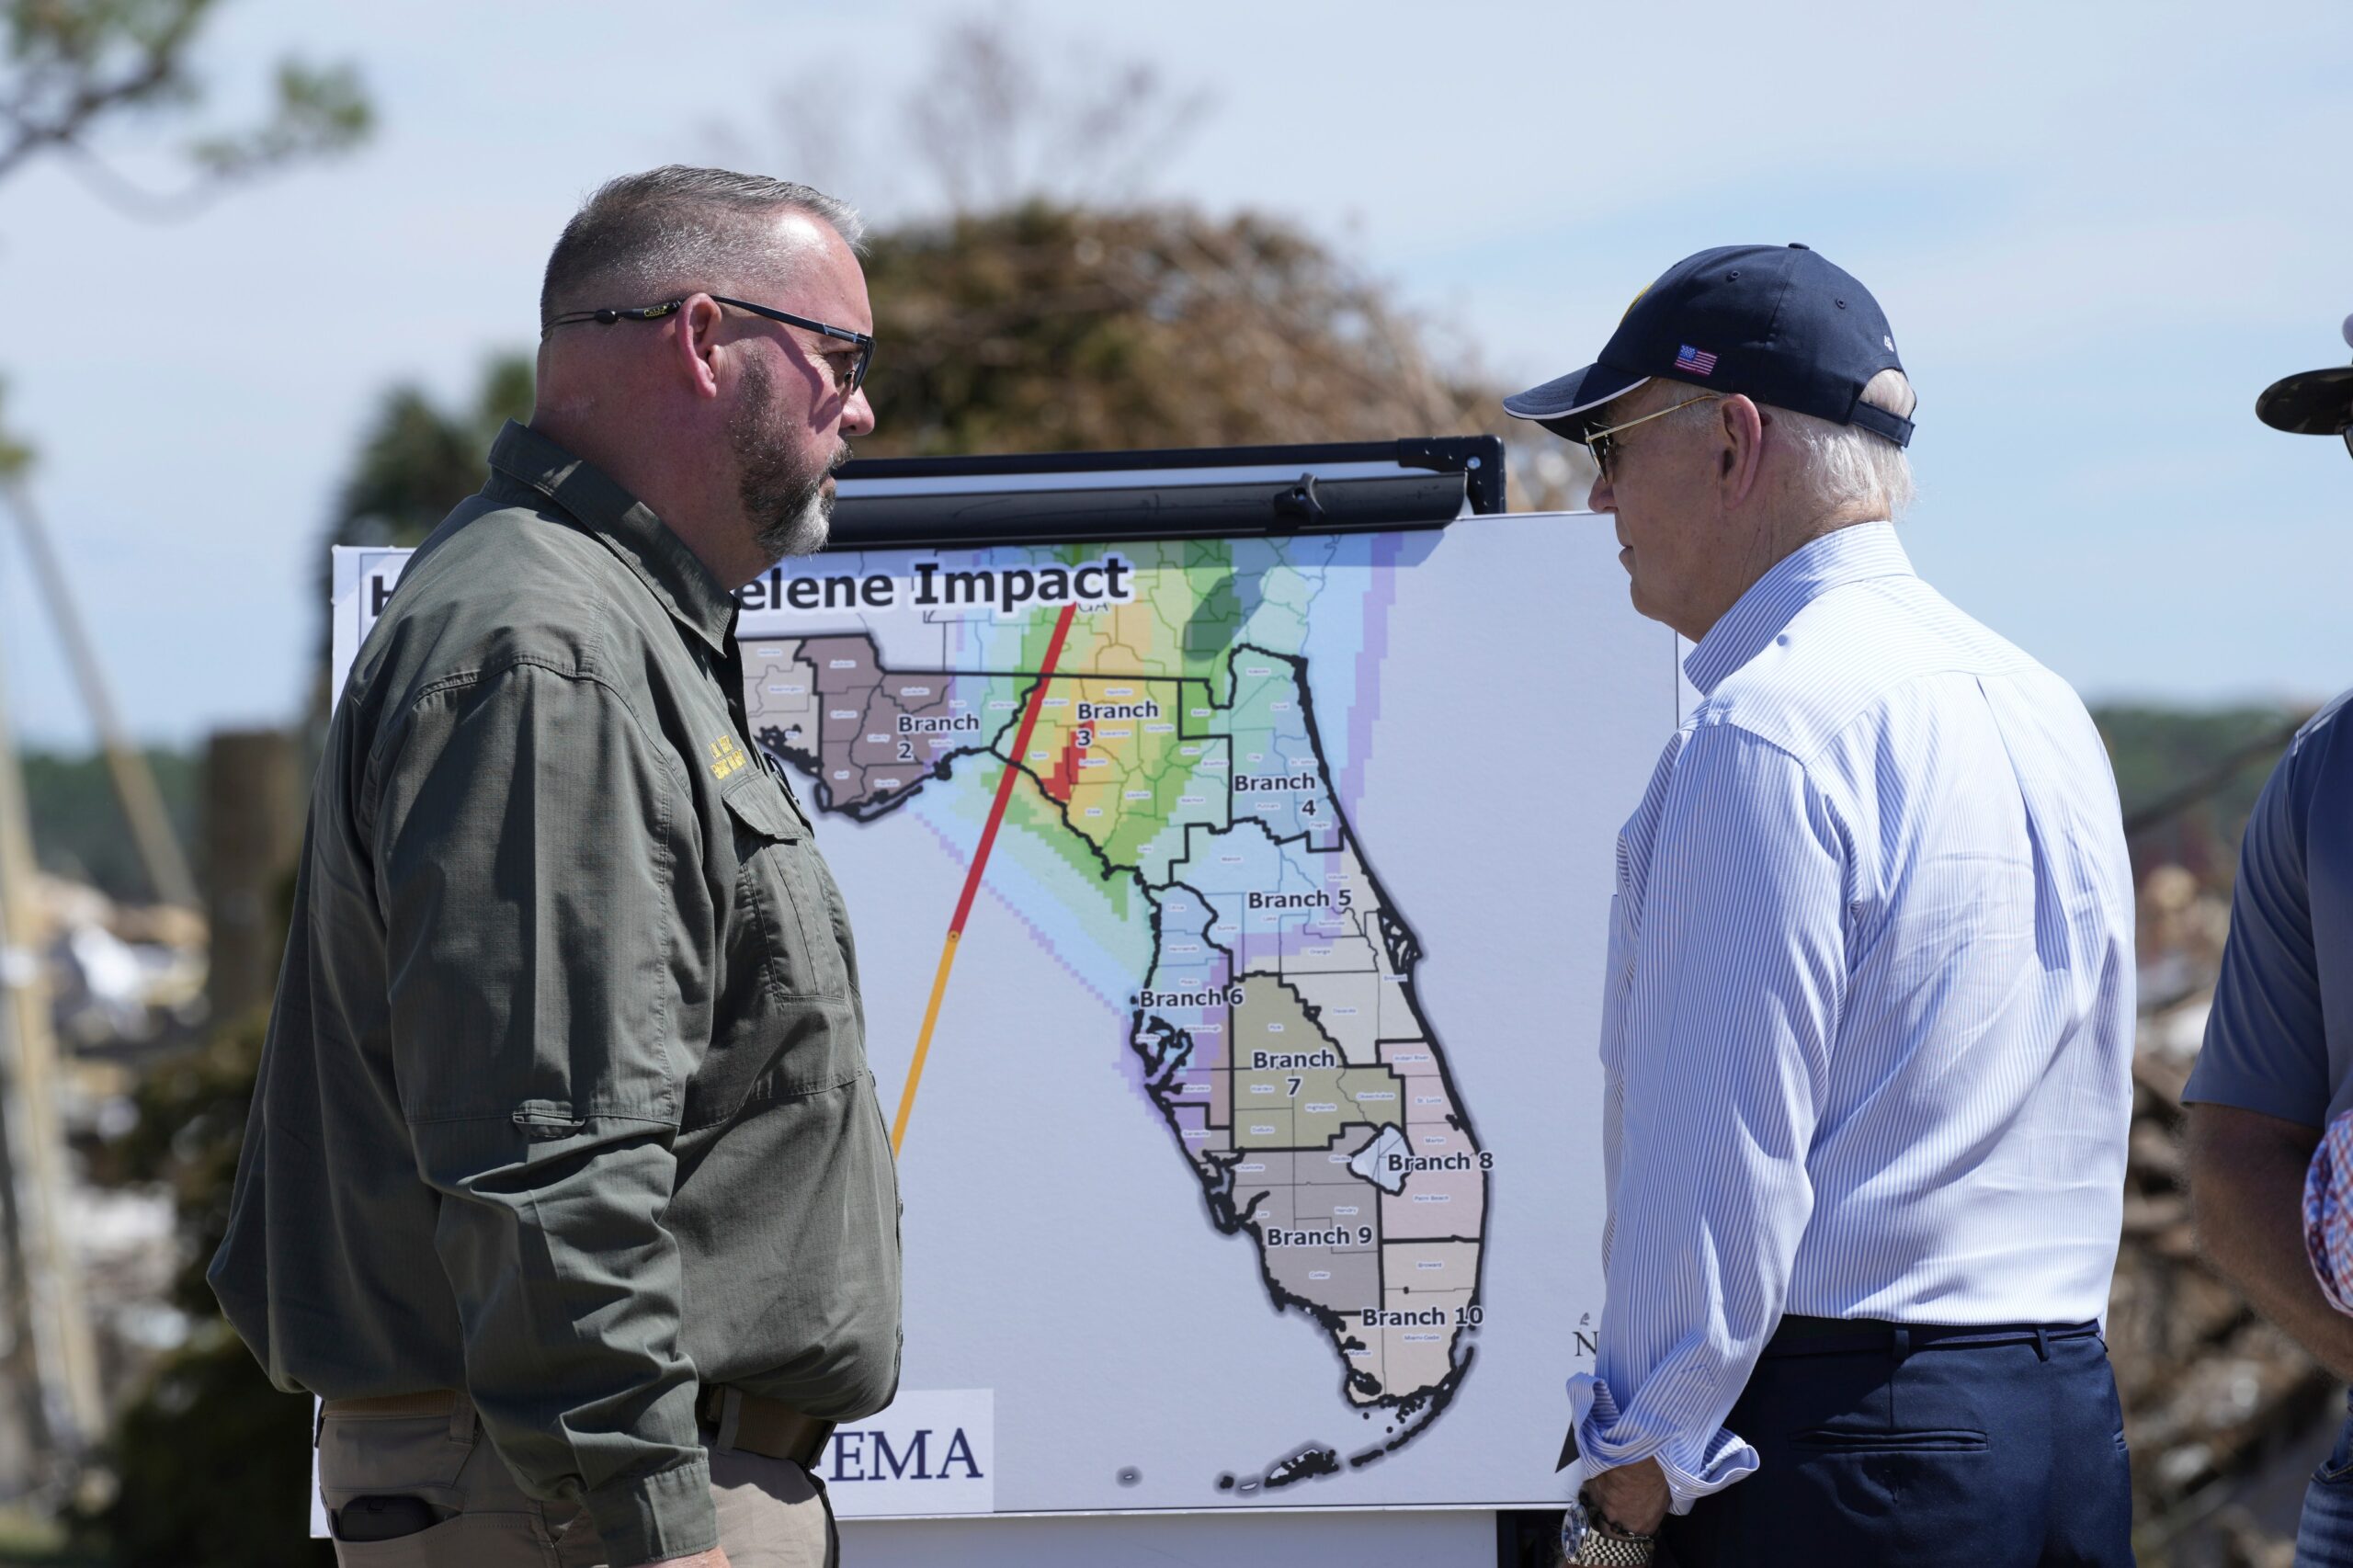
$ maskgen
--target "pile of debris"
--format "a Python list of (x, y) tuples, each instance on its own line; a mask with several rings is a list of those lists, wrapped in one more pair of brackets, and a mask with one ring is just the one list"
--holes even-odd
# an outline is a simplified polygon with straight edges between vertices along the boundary
[(120, 904), (89, 885), (44, 874), (33, 882), (38, 921), (51, 935), (44, 971), (51, 991), (55, 1034), (61, 1050), (73, 1059), (125, 1061), (144, 1057), (194, 1042), (206, 1020), (207, 928), (202, 915), (171, 904)]
[(2108, 1336), (2131, 1440), (2141, 1562), (2183, 1568), (2288, 1568), (2304, 1479), (2326, 1452), (2343, 1412), (2337, 1386), (2311, 1357), (2252, 1311), (2199, 1255), (2191, 1216), (2181, 1096), (2202, 1040), (2227, 926), (2227, 903), (2178, 866), (2160, 866), (2144, 877), (2141, 890), (2142, 1013), (2134, 1065), (2135, 1096), (2120, 1257), (2111, 1299)]
[(122, 905), (87, 885), (55, 876), (29, 878), (28, 947), (0, 952), (9, 985), (33, 985), (34, 1010), (7, 1019), (12, 1026), (46, 1022), (47, 1034), (5, 1036), (7, 1092), (32, 1096), (54, 1131), (40, 1140), (28, 1113), (14, 1106), (2, 1176), (17, 1185), (11, 1227), (0, 1232), (0, 1274), (17, 1283), (0, 1324), (0, 1497), (46, 1496), (75, 1479), (80, 1445), (98, 1435), (97, 1424), (143, 1387), (159, 1358), (187, 1340), (191, 1324), (172, 1295), (186, 1261), (174, 1192), (162, 1183), (109, 1181), (109, 1149), (139, 1127), (138, 1092), (147, 1071), (195, 1047), (206, 1026), (207, 929), (203, 918), (179, 907)]

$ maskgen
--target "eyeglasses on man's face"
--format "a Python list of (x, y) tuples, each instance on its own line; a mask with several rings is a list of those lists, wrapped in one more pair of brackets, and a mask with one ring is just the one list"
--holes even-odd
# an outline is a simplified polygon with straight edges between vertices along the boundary
[[(851, 352), (824, 354), (838, 391), (846, 398), (860, 391), (872, 358), (876, 339), (869, 335), (746, 301), (711, 294), (708, 296), (716, 302), (851, 345)], [(682, 297), (649, 306), (622, 308), (608, 307), (569, 312), (549, 320), (548, 327), (582, 323), (610, 324), (623, 321), (658, 321), (682, 308), (686, 301)], [(848, 359), (847, 373), (835, 361)]]
[(1618, 438), (1623, 431), (1704, 402), (1721, 398), (1724, 394), (1702, 393), (1651, 414), (1608, 427), (1588, 432), (1583, 438), (1583, 443), (1592, 456), (1601, 479), (1604, 483), (1615, 483), (1611, 463), (1624, 444)]

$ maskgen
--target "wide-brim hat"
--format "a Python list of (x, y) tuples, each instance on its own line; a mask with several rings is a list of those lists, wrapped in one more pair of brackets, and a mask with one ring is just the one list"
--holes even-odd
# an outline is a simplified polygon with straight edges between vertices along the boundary
[[(2353, 364), (2309, 370), (2276, 381), (2258, 396), (2255, 410), (2265, 424), (2291, 434), (2336, 435), (2353, 426)], [(2353, 347), (2353, 317), (2347, 318), (2343, 331), (2348, 345)]]

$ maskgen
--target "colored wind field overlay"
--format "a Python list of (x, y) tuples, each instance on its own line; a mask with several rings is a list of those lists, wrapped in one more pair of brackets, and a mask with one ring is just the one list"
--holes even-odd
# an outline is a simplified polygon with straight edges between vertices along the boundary
[[(1371, 1462), (1413, 1440), (1445, 1411), (1473, 1363), (1491, 1168), (1414, 983), (1421, 943), (1377, 877), (1345, 809), (1309, 687), (1308, 616), (1343, 613), (1313, 561), (1237, 562), (1280, 545), (1193, 542), (961, 551), (952, 562), (922, 551), (795, 563), (746, 595), (811, 620), (808, 633), (745, 640), (747, 711), (762, 746), (813, 780), (816, 808), (865, 824), (960, 790), (989, 802), (959, 908), (954, 913), (894, 1135), (904, 1139), (935, 1022), (957, 1007), (949, 971), (1000, 826), (1086, 874), (1120, 916), (1149, 925), (1149, 964), (1103, 994), (1125, 1012), (1122, 1040), (1147, 1106), (1137, 1119), (1180, 1153), (1216, 1232), (1247, 1237), (1268, 1299), (1318, 1324), (1337, 1363), (1349, 1440), (1307, 1443), (1264, 1470), (1270, 1489)], [(1074, 951), (1089, 912), (1027, 907), (1007, 894), (1040, 939)], [(1357, 649), (1350, 682), (1378, 672), (1378, 647)]]

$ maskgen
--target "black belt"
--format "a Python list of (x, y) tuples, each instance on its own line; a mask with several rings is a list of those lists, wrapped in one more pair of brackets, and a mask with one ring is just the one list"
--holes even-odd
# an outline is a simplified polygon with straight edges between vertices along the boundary
[(704, 1385), (698, 1395), (699, 1418), (719, 1429), (710, 1446), (719, 1450), (737, 1450), (794, 1462), (812, 1470), (832, 1437), (835, 1423), (804, 1415), (783, 1403), (723, 1385)]
[(1896, 1323), (1880, 1320), (1820, 1318), (1792, 1314), (1784, 1316), (1762, 1353), (1767, 1356), (1818, 1355), (1876, 1350), (1901, 1357), (1924, 1348), (2033, 1344), (2045, 1359), (2050, 1343), (2099, 1335), (2097, 1322), (2060, 1324), (2015, 1324), (1959, 1325)]

